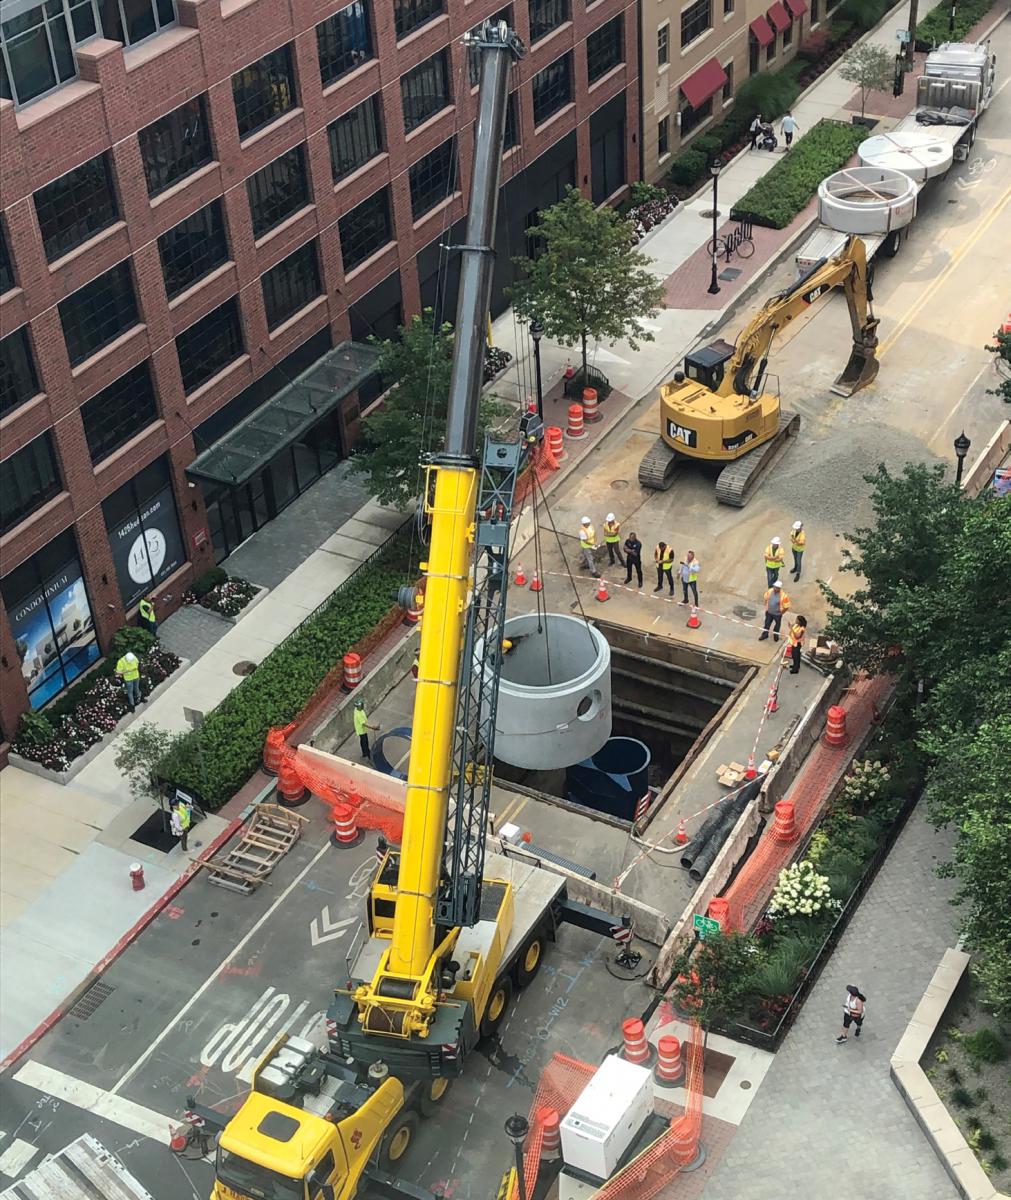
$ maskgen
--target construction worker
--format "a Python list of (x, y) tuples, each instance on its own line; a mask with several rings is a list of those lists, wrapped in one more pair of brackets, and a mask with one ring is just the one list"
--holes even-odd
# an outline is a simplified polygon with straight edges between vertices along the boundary
[(122, 680), (129, 710), (132, 714), (141, 702), (139, 660), (133, 652), (128, 651), (118, 660), (115, 670), (116, 675)]
[(678, 571), (683, 593), (681, 604), (688, 605), (688, 592), (690, 587), (693, 595), (695, 607), (699, 605), (699, 596), (697, 582), (700, 569), (700, 564), (696, 558), (694, 550), (689, 549), (684, 559), (680, 561)]
[(185, 853), (188, 849), (188, 832), (192, 822), (192, 810), (189, 804), (180, 798), (173, 807), (171, 813), (171, 831), (180, 841), (181, 848)]
[(803, 529), (803, 523), (799, 520), (794, 522), (790, 536), (790, 542), (793, 558), (793, 565), (792, 570), (794, 581), (799, 581), (802, 567), (802, 560), (806, 544), (806, 535)]
[(789, 638), (787, 654), (791, 661), (790, 674), (795, 675), (800, 672), (802, 650), (807, 630), (807, 621), (804, 616), (798, 615), (789, 631)]
[(770, 627), (774, 626), (774, 641), (779, 642), (782, 617), (789, 610), (791, 601), (780, 580), (776, 579), (766, 592), (764, 597), (766, 609), (765, 614), (764, 629), (758, 640), (763, 641), (768, 639)]
[(364, 699), (359, 698), (355, 701), (354, 714), (354, 731), (359, 736), (362, 758), (366, 761), (371, 761), (371, 752), (368, 734), (369, 731), (378, 731), (379, 726), (370, 724), (367, 717)]
[(663, 583), (665, 578), (669, 586), (670, 594), (674, 594), (673, 570), (674, 560), (674, 552), (665, 542), (660, 541), (654, 549), (654, 561), (656, 565), (658, 584), (653, 590), (657, 592), (663, 591)]
[(503, 639), (502, 644), (502, 652), (504, 658), (511, 652), (521, 643), (529, 637), (529, 634), (523, 634)]
[(153, 635), (156, 634), (157, 626), (157, 621), (153, 603), (147, 596), (140, 601), (138, 608), (138, 626), (148, 631)]
[(594, 553), (596, 545), (595, 531), (589, 517), (582, 517), (580, 525), (579, 540), (583, 569), (589, 570), (595, 578), (599, 578), (600, 574), (596, 569)]
[(411, 670), (412, 679), (417, 680), (419, 676), (420, 661), (419, 654), (416, 652), (413, 659)]
[(780, 575), (785, 565), (785, 554), (779, 536), (774, 536), (765, 550), (764, 559), (767, 576), (767, 587), (771, 588)]
[(637, 585), (640, 589), (643, 585), (642, 562), (641, 558), (642, 552), (642, 543), (637, 537), (636, 532), (632, 531), (625, 540), (623, 548), (625, 556), (626, 574), (625, 585), (631, 584), (633, 569), (637, 577)]
[(620, 546), (620, 522), (616, 519), (615, 514), (612, 512), (607, 514), (604, 524), (604, 539), (608, 554), (610, 565), (614, 565), (616, 560), (620, 566), (624, 567), (625, 563)]

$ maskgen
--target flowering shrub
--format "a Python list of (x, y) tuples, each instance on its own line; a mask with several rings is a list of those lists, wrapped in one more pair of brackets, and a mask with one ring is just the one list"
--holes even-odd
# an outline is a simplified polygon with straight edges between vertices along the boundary
[(812, 863), (805, 860), (787, 867), (781, 871), (768, 908), (769, 914), (775, 917), (792, 916), (813, 916), (833, 906), (828, 877), (817, 873)]
[(675, 197), (664, 192), (659, 196), (649, 199), (635, 206), (628, 211), (627, 216), (633, 231), (632, 244), (637, 244), (647, 232), (663, 221), (674, 209), (678, 202)]
[(249, 603), (256, 594), (257, 588), (244, 579), (226, 576), (223, 580), (202, 594), (195, 587), (184, 594), (183, 604), (199, 604), (203, 607), (228, 617), (234, 617)]
[[(13, 740), (12, 751), (24, 758), (56, 772), (66, 771), (75, 759), (113, 730), (129, 709), (121, 682), (113, 675), (103, 675), (96, 678), (79, 699), (74, 709), (48, 722), (52, 730), (51, 740), (40, 740), (39, 733), (44, 728), (39, 721), (29, 721)], [(144, 697), (180, 666), (180, 660), (177, 656), (155, 645), (140, 661), (141, 692)]]
[(879, 761), (858, 761), (853, 764), (851, 773), (845, 780), (843, 786), (843, 799), (850, 808), (855, 810), (864, 809), (875, 803), (881, 796), (891, 776), (887, 768)]
[(507, 367), (512, 360), (512, 355), (500, 347), (488, 346), (485, 350), (483, 369), (483, 382), (488, 383)]

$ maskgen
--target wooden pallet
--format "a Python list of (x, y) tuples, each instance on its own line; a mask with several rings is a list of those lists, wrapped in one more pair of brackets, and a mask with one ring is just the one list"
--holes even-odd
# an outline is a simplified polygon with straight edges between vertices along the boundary
[(200, 861), (198, 865), (208, 871), (209, 883), (245, 894), (251, 894), (271, 872), (280, 860), (300, 838), (307, 819), (292, 811), (273, 804), (260, 803), (256, 809), (251, 822), (236, 845), (214, 859)]

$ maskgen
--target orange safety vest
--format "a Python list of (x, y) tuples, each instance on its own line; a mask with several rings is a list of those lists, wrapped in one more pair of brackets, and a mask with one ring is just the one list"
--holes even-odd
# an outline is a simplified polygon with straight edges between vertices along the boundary
[(791, 627), (789, 633), (790, 647), (798, 647), (802, 646), (806, 630), (806, 627), (796, 624)]
[[(780, 596), (780, 611), (783, 615), (789, 610), (791, 603), (790, 596), (782, 589), (778, 589)], [(767, 610), (770, 597), (777, 589), (769, 588), (765, 594), (764, 599)]]

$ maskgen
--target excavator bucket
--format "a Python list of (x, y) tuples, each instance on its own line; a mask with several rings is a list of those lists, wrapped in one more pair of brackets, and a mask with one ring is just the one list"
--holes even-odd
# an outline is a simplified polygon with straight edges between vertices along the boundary
[(832, 393), (842, 396), (850, 396), (872, 382), (878, 373), (879, 365), (876, 355), (878, 340), (876, 336), (878, 321), (869, 322), (864, 329), (862, 339), (854, 341), (850, 357), (844, 370), (831, 387)]

